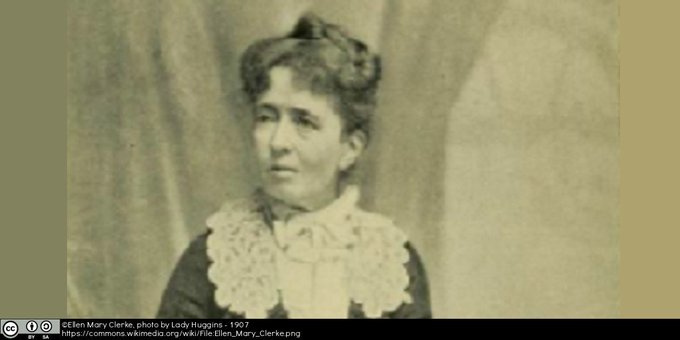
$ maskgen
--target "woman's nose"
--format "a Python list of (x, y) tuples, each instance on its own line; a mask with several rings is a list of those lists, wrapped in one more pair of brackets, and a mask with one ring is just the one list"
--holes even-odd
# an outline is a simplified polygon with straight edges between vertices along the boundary
[(278, 122), (270, 140), (270, 145), (271, 149), (275, 151), (282, 150), (289, 150), (292, 148), (292, 144), (294, 136), (293, 126), (288, 120), (283, 119)]

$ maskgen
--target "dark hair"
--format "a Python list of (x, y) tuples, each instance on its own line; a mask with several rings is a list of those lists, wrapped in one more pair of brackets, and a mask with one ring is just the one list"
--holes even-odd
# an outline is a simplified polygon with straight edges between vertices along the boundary
[(295, 81), (302, 81), (314, 92), (334, 96), (337, 100), (338, 107), (346, 134), (358, 130), (363, 131), (368, 139), (370, 135), (372, 114), (375, 108), (378, 85), (381, 73), (380, 57), (371, 52), (364, 43), (347, 35), (339, 26), (327, 23), (313, 14), (307, 14), (300, 18), (293, 30), (287, 36), (260, 40), (251, 45), (241, 57), (240, 74), (243, 85), (243, 90), (252, 103), (269, 88), (269, 71), (276, 66), (286, 66), (293, 69)]

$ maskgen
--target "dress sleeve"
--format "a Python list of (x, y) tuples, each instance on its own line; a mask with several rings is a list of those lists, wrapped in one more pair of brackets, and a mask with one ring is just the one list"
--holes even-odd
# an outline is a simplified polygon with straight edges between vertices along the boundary
[(203, 234), (195, 239), (183, 253), (171, 275), (168, 284), (163, 293), (160, 306), (156, 318), (209, 318), (216, 317), (217, 308), (214, 303), (214, 286), (207, 277), (207, 272), (209, 264), (206, 252), (206, 240), (207, 234)]
[(411, 243), (405, 244), (409, 254), (409, 261), (406, 265), (409, 278), (409, 285), (407, 290), (412, 299), (412, 303), (403, 304), (396, 310), (385, 315), (387, 318), (432, 318), (428, 280), (426, 274), (425, 269), (419, 255)]

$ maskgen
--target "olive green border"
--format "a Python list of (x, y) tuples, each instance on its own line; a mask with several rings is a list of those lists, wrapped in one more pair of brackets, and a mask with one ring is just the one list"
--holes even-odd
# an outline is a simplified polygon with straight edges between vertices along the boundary
[(680, 156), (680, 132), (680, 45), (671, 41), (677, 41), (677, 34), (680, 30), (677, 17), (680, 9), (680, 1), (650, 1), (622, 0), (620, 9), (621, 113), (621, 267), (621, 309), (623, 317), (680, 317)]
[(66, 89), (66, 1), (18, 1), (0, 1), (0, 257), (0, 318), (32, 317), (39, 318), (66, 316)]
[[(0, 1), (0, 34), (2, 45), (0, 58), (0, 204), (0, 317), (58, 317), (66, 315), (66, 83), (66, 1), (19, 1)], [(620, 40), (621, 60), (621, 163), (622, 167), (621, 206), (621, 309), (623, 317), (680, 317), (680, 244), (680, 163), (678, 155), (680, 121), (680, 46), (674, 42), (680, 29), (677, 18), (680, 2), (621, 0)]]

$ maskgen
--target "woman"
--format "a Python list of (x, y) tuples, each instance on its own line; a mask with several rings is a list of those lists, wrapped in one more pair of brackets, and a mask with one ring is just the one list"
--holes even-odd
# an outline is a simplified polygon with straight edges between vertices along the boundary
[(308, 15), (301, 19), (289, 35), (257, 42), (248, 48), (241, 61), (241, 75), (245, 92), (253, 109), (252, 133), (261, 179), (261, 188), (249, 199), (227, 203), (207, 220), (208, 232), (194, 240), (182, 256), (163, 295), (158, 317), (223, 318), (352, 318), (369, 317), (416, 318), (431, 317), (427, 279), (418, 255), (403, 233), (386, 217), (358, 209), (359, 188), (346, 184), (348, 177), (369, 141), (371, 117), (375, 107), (380, 70), (380, 60), (361, 42), (347, 36), (337, 26), (326, 23), (314, 16)]

